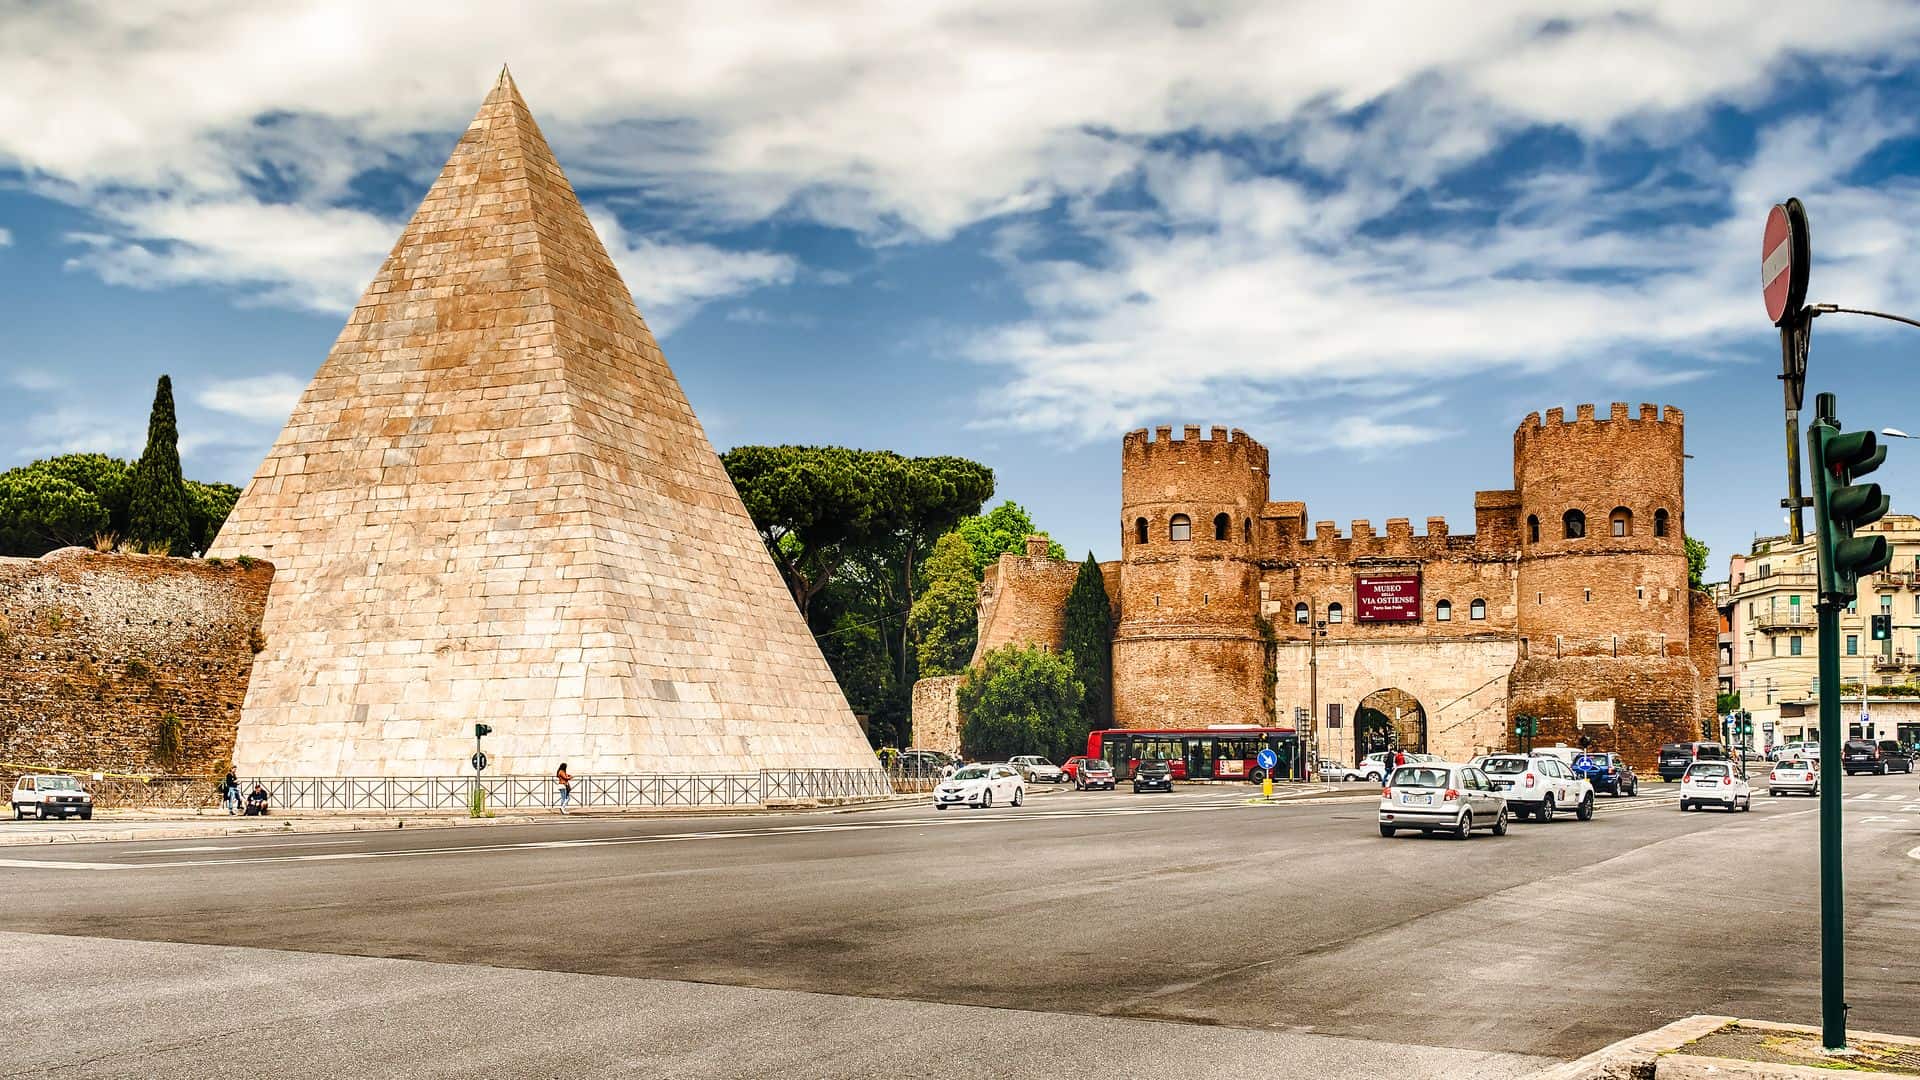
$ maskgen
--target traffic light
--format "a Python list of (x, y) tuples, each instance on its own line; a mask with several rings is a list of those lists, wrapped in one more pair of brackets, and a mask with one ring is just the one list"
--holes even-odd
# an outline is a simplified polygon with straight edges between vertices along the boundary
[(1858, 537), (1855, 530), (1880, 519), (1888, 511), (1891, 502), (1876, 483), (1855, 483), (1858, 478), (1875, 470), (1886, 458), (1886, 448), (1878, 446), (1873, 431), (1842, 432), (1837, 424), (1835, 395), (1826, 392), (1817, 396), (1816, 419), (1807, 431), (1816, 531), (1821, 601), (1842, 605), (1856, 598), (1858, 577), (1887, 567), (1892, 556), (1885, 536)]
[(1875, 641), (1891, 640), (1891, 614), (1875, 614), (1871, 618), (1870, 638)]
[(1526, 714), (1517, 714), (1516, 719), (1516, 726), (1513, 732), (1517, 735), (1531, 737), (1538, 735), (1538, 727), (1539, 721), (1538, 717)]
[(474, 727), (476, 739), (486, 736), (492, 732), (491, 726), (483, 723), (476, 723)]

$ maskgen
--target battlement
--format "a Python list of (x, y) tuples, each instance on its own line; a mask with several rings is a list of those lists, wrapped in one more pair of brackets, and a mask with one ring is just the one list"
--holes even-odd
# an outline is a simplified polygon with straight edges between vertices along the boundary
[[(1345, 534), (1334, 520), (1312, 521), (1309, 534), (1303, 508), (1297, 504), (1270, 504), (1265, 518), (1278, 521), (1278, 556), (1287, 561), (1331, 560), (1343, 562), (1362, 557), (1425, 559), (1446, 557), (1450, 553), (1469, 551), (1479, 545), (1475, 534), (1453, 535), (1444, 516), (1425, 517), (1425, 533), (1416, 532), (1411, 518), (1399, 517), (1386, 519), (1384, 532), (1377, 531), (1371, 519), (1351, 520)], [(1275, 515), (1275, 507), (1286, 507), (1293, 512)]]
[(1525, 439), (1557, 429), (1592, 427), (1609, 423), (1682, 426), (1684, 422), (1683, 411), (1676, 407), (1666, 405), (1663, 416), (1660, 406), (1643, 402), (1638, 407), (1638, 416), (1630, 416), (1630, 405), (1625, 402), (1613, 402), (1610, 406), (1610, 415), (1605, 419), (1596, 418), (1596, 405), (1590, 403), (1576, 405), (1575, 419), (1567, 421), (1564, 408), (1556, 407), (1547, 410), (1543, 421), (1542, 414), (1536, 412), (1528, 414), (1516, 432), (1516, 439)]
[(1184, 425), (1181, 438), (1175, 438), (1173, 425), (1162, 425), (1151, 430), (1141, 429), (1127, 433), (1123, 439), (1123, 468), (1147, 467), (1158, 464), (1181, 465), (1229, 465), (1266, 471), (1268, 463), (1268, 449), (1240, 429), (1212, 426), (1204, 439), (1201, 425)]

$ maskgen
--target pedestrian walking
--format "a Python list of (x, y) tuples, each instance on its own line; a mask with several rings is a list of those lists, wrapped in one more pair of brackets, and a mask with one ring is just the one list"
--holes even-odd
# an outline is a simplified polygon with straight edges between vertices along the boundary
[(561, 763), (555, 773), (557, 787), (559, 811), (564, 815), (568, 814), (571, 800), (572, 784), (573, 779), (566, 763)]
[(221, 789), (223, 803), (230, 816), (238, 814), (241, 808), (241, 793), (236, 773), (230, 769), (223, 781)]

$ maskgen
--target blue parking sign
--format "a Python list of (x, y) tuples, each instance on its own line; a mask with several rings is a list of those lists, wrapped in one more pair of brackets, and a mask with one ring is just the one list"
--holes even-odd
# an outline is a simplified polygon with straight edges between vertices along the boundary
[(1256, 761), (1259, 767), (1271, 771), (1277, 763), (1277, 756), (1271, 748), (1262, 748), (1256, 756)]

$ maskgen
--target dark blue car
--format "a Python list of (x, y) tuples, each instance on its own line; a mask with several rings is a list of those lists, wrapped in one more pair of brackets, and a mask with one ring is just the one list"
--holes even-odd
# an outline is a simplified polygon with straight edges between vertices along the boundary
[(1619, 754), (1607, 752), (1586, 752), (1575, 756), (1572, 765), (1575, 775), (1589, 781), (1595, 791), (1615, 796), (1636, 796), (1638, 789), (1638, 777)]

